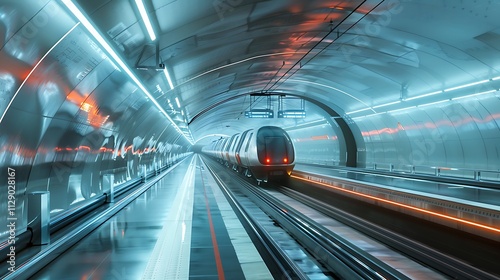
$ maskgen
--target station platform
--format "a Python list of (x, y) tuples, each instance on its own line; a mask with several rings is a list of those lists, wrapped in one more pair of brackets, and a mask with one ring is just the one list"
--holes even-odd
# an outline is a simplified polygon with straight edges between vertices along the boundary
[[(274, 279), (272, 274), (226, 198), (198, 155), (193, 155), (185, 159), (130, 204), (34, 275), (32, 279), (220, 279)], [(465, 187), (463, 193), (457, 186), (438, 183), (432, 189), (432, 183), (395, 178), (359, 175), (328, 168), (297, 164), (292, 177), (331, 187), (332, 192), (349, 191), (349, 195), (364, 194), (364, 200), (380, 199), (376, 203), (396, 201), (400, 210), (410, 212), (402, 207), (403, 203), (409, 206), (418, 202), (421, 209), (436, 208), (430, 202), (446, 201), (453, 204), (471, 207), (489, 205), (489, 211), (498, 214), (497, 205), (467, 199), (464, 193), (470, 189)], [(360, 248), (374, 247), (372, 254), (379, 258), (398, 262), (396, 267), (407, 274), (428, 275), (425, 269), (409, 265), (404, 268), (401, 264), (406, 262), (396, 254), (380, 249), (367, 239), (359, 237), (358, 233), (335, 224), (333, 231), (343, 232)], [(308, 215), (326, 226), (332, 222), (307, 211)], [(456, 193), (456, 196), (445, 196), (446, 193)], [(305, 210), (305, 205), (293, 206)], [(424, 197), (429, 205), (421, 203)], [(427, 276), (420, 279), (431, 279)]]
[(500, 189), (488, 188), (467, 184), (446, 183), (381, 174), (365, 173), (361, 168), (358, 172), (323, 166), (304, 164), (296, 164), (292, 174), (293, 178), (316, 184), (326, 188), (330, 191), (368, 202), (377, 204), (384, 207), (471, 233), (500, 242)]
[(187, 158), (142, 195), (101, 226), (32, 277), (34, 279), (214, 279), (272, 279), (270, 272), (224, 196), (197, 156), (192, 156)]

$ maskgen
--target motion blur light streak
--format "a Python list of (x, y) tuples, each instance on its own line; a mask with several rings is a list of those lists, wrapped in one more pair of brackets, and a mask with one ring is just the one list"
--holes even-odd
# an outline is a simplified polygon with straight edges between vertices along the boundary
[(2, 122), (5, 116), (11, 105), (23, 86), (31, 76), (35, 70), (36, 70), (39, 65), (55, 47), (71, 33), (79, 24), (80, 23), (77, 23), (68, 31), (50, 48), (40, 59), (26, 76), (25, 78), (16, 91), (6, 107), (1, 117), (0, 118), (0, 123)]
[(443, 214), (434, 212), (416, 207), (396, 202), (357, 192), (349, 190), (343, 188), (328, 184), (308, 179), (299, 177), (291, 174), (291, 177), (304, 181), (320, 185), (340, 191), (371, 199), (385, 203), (394, 205), (415, 211), (424, 213), (428, 214), (448, 220), (456, 221), (457, 222), (468, 225), (500, 233), (500, 228), (497, 228), (478, 223), (471, 221), (466, 220)]
[(404, 127), (399, 123), (397, 128), (388, 128), (388, 127), (376, 130), (366, 131), (361, 132), (362, 136), (366, 136), (379, 135), (386, 133), (387, 134), (392, 134), (400, 132), (398, 131), (411, 130), (432, 129), (436, 129), (443, 126), (456, 127), (466, 125), (470, 123), (486, 123), (494, 121), (500, 119), (500, 113), (489, 115), (485, 119), (480, 119), (473, 117), (469, 117), (458, 120), (454, 122), (448, 120), (444, 120), (436, 122), (428, 122), (423, 124), (404, 126)]
[(193, 141), (186, 136), (177, 125), (164, 109), (150, 93), (125, 63), (101, 35), (93, 25), (82, 12), (71, 0), (62, 0), (62, 1), (70, 11), (82, 24), (91, 34), (106, 51), (117, 63), (127, 74), (149, 99), (171, 123), (174, 127), (189, 143), (193, 145)]
[(76, 92), (77, 91), (72, 91), (67, 95), (66, 99), (78, 106), (80, 110), (81, 110), (87, 113), (87, 122), (96, 128), (104, 125), (108, 119), (109, 115), (105, 116), (99, 115), (99, 109), (96, 105), (96, 102), (89, 96), (83, 96)]

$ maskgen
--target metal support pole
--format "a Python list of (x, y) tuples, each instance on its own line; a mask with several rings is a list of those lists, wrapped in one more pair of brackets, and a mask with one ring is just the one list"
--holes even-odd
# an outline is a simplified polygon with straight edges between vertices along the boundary
[(113, 203), (114, 201), (115, 192), (114, 187), (114, 174), (104, 174), (102, 179), (103, 189), (106, 193), (107, 194), (106, 201), (108, 203)]
[(50, 243), (50, 231), (49, 227), (50, 217), (50, 192), (46, 191), (40, 191), (36, 192), (28, 193), (28, 221), (32, 221), (28, 226), (33, 230), (32, 241), (31, 241), (33, 245), (45, 245)]

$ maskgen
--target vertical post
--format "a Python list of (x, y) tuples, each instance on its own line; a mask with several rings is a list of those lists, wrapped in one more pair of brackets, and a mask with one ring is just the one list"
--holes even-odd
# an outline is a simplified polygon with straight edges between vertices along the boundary
[(147, 180), (147, 170), (146, 165), (144, 165), (142, 166), (143, 182), (145, 183)]
[(106, 202), (109, 203), (113, 203), (114, 201), (114, 174), (104, 174), (102, 183), (103, 185), (103, 190), (107, 193)]
[(28, 221), (32, 221), (29, 225), (33, 232), (32, 241), (32, 245), (45, 245), (50, 243), (50, 231), (49, 227), (50, 217), (50, 192), (46, 191), (40, 191), (36, 192), (28, 193)]

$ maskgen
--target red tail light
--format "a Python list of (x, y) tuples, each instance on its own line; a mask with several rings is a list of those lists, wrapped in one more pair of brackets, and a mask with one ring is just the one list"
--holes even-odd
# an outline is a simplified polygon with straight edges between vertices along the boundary
[(286, 159), (285, 157), (283, 160), (284, 163), (287, 163), (288, 161), (287, 157)]
[(270, 163), (270, 159), (268, 158), (266, 158), (266, 163)]

